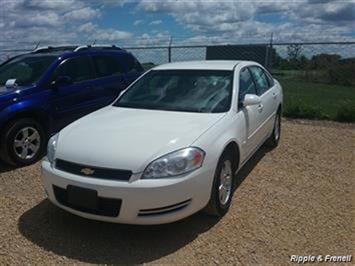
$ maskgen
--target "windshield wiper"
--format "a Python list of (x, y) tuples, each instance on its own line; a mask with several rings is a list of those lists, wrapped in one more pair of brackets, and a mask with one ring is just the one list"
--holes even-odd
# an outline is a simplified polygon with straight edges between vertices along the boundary
[(114, 106), (119, 107), (133, 108), (140, 109), (162, 110), (171, 111), (186, 112), (190, 112), (203, 113), (205, 112), (199, 109), (186, 107), (181, 108), (177, 107), (166, 106), (162, 105), (147, 105), (141, 104), (143, 105), (138, 104), (126, 103), (121, 103), (117, 102), (119, 103), (114, 104)]

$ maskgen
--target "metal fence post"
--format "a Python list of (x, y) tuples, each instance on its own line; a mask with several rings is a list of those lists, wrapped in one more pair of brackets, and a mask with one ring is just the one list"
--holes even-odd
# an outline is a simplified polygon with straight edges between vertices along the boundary
[(273, 31), (271, 34), (270, 42), (269, 57), (268, 68), (271, 70), (273, 66), (273, 58), (274, 54), (273, 51), (274, 53), (273, 48)]
[(171, 50), (172, 40), (172, 36), (171, 36), (169, 41), (168, 52), (168, 61), (170, 64), (171, 60)]

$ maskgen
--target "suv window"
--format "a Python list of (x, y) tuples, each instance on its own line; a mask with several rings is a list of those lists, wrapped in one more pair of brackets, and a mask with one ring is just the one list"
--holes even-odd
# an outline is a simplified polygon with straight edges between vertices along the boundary
[(252, 77), (248, 68), (243, 68), (240, 73), (239, 90), (239, 98), (238, 96), (239, 101), (237, 102), (241, 103), (243, 100), (245, 95), (248, 94), (257, 94), (256, 87)]
[(57, 57), (53, 56), (45, 56), (29, 55), (24, 56), (20, 56), (0, 65), (0, 85), (4, 85), (8, 79), (16, 79), (16, 83), (21, 86), (22, 85), (28, 85), (33, 83), (39, 80), (41, 76), (45, 73), (50, 65), (55, 61)]
[(54, 74), (54, 79), (58, 77), (59, 76), (69, 76), (73, 81), (74, 82), (79, 82), (92, 79), (95, 77), (94, 72), (92, 65), (91, 59), (87, 56), (81, 56), (77, 57), (71, 58), (65, 61), (61, 64), (59, 66), (55, 71)]
[(110, 56), (101, 55), (99, 56), (94, 56), (94, 61), (97, 69), (97, 73), (98, 77), (104, 77), (109, 76), (122, 74), (124, 72), (120, 64), (117, 59), (117, 58)]
[(143, 70), (142, 66), (140, 64), (136, 58), (129, 54), (129, 56), (128, 54), (126, 58), (127, 64), (128, 72), (142, 72)]
[(256, 66), (251, 66), (250, 69), (257, 87), (257, 89), (258, 95), (262, 95), (264, 93), (269, 89), (269, 85), (267, 77), (265, 73), (260, 67)]

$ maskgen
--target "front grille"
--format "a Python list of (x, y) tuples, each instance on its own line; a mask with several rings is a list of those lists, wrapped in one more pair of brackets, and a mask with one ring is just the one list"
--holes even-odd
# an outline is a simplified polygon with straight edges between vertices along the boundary
[(167, 206), (163, 207), (156, 208), (150, 209), (141, 209), (138, 214), (138, 216), (142, 217), (145, 216), (151, 216), (167, 214), (169, 213), (178, 211), (186, 207), (190, 204), (191, 200), (192, 199), (190, 199), (182, 202)]
[(120, 199), (114, 199), (101, 197), (97, 197), (97, 206), (95, 209), (91, 209), (83, 207), (69, 203), (67, 189), (64, 189), (53, 185), (53, 190), (57, 201), (61, 204), (72, 209), (83, 212), (98, 215), (112, 217), (117, 217), (119, 214), (121, 206), (122, 200)]
[(59, 159), (57, 159), (55, 164), (55, 168), (60, 170), (66, 172), (73, 174), (87, 177), (91, 177), (103, 179), (117, 180), (128, 181), (132, 175), (132, 171), (127, 170), (113, 169), (90, 166), (74, 163)]

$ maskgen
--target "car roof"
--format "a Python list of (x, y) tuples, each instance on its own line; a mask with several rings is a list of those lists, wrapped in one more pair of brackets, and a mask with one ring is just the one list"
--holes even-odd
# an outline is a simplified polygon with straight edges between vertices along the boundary
[(29, 53), (29, 54), (48, 55), (52, 55), (64, 58), (73, 56), (81, 54), (89, 54), (93, 53), (93, 54), (97, 53), (98, 54), (102, 53), (111, 54), (111, 53), (118, 54), (127, 54), (129, 53), (125, 50), (121, 48), (114, 45), (85, 45), (81, 46), (57, 46), (51, 47), (51, 46), (39, 48)]
[(235, 66), (241, 63), (250, 63), (250, 61), (227, 60), (226, 60), (207, 60), (203, 61), (187, 61), (181, 62), (171, 63), (160, 65), (154, 68), (154, 70), (184, 70), (182, 69), (189, 70), (234, 70)]

